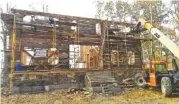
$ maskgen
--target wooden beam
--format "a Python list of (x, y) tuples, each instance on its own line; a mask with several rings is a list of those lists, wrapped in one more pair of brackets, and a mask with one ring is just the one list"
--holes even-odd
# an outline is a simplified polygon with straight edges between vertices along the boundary
[[(24, 10), (16, 9), (11, 9), (12, 13), (13, 13), (18, 16), (23, 17), (27, 15), (34, 15), (41, 16), (52, 17), (54, 18), (67, 20), (74, 21), (74, 20), (77, 21), (88, 21), (94, 23), (100, 23), (104, 21), (105, 20), (96, 19), (92, 18), (88, 18), (75, 16), (64, 15), (58, 14), (48, 13), (33, 11)], [(116, 24), (126, 26), (130, 26), (134, 24), (125, 23), (125, 22), (112, 21), (108, 21), (109, 24)]]
[(60, 74), (65, 73), (63, 74), (76, 73), (84, 73), (84, 74), (88, 72), (101, 72), (99, 71), (108, 72), (116, 72), (131, 71), (138, 71), (142, 69), (140, 68), (128, 68), (130, 69), (125, 70), (127, 69), (114, 69), (108, 70), (94, 69), (62, 69), (50, 70), (46, 70), (32, 71), (17, 71), (14, 73), (15, 75), (30, 74), (38, 75), (49, 74)]

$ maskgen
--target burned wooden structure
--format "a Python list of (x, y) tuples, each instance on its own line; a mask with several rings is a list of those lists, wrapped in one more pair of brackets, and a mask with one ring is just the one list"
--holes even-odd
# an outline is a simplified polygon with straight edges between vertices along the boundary
[[(64, 15), (48, 13), (24, 10), (12, 9), (12, 14), (1, 13), (1, 16), (7, 30), (2, 33), (8, 34), (10, 38), (9, 44), (11, 45), (10, 47), (9, 62), (10, 68), (9, 66), (10, 82), (10, 87), (12, 88), (14, 84), (18, 85), (22, 80), (22, 76), (27, 77), (27, 79), (43, 79), (43, 76), (48, 76), (48, 79), (52, 79), (56, 80), (56, 83), (60, 83), (60, 75), (67, 74), (72, 74), (79, 75), (84, 74), (89, 71), (99, 71), (120, 72), (125, 72), (126, 76), (134, 74), (137, 71), (141, 69), (142, 60), (141, 53), (141, 40), (146, 40), (138, 35), (138, 34), (131, 31), (134, 26), (133, 24), (126, 23), (114, 21), (110, 21), (90, 18), (79, 17)], [(51, 81), (45, 81), (45, 83), (49, 83)], [(20, 75), (21, 80), (18, 80)]]

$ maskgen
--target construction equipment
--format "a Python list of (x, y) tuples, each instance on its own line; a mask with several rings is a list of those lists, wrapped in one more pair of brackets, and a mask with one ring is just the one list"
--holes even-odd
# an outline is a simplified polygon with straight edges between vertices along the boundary
[(171, 54), (172, 52), (174, 56), (179, 59), (179, 46), (176, 45), (171, 39), (164, 35), (161, 31), (156, 28), (155, 28), (149, 23), (143, 19), (141, 19), (143, 18), (139, 19), (137, 26), (138, 27), (141, 25), (145, 27), (146, 29), (150, 31), (150, 32), (157, 40), (161, 42), (161, 44), (163, 44), (170, 52), (171, 50)]
[(161, 87), (161, 90), (164, 96), (170, 96), (172, 93), (172, 91), (177, 89), (178, 87), (179, 89), (179, 70), (174, 59), (173, 60), (173, 64), (175, 68), (174, 70), (167, 70), (167, 62), (163, 61), (151, 61), (144, 63), (142, 73), (140, 73), (136, 74), (135, 79), (136, 84), (141, 87), (144, 88), (149, 87), (147, 86), (157, 87)]
[[(172, 60), (173, 70), (168, 70), (167, 67), (167, 62), (165, 61), (151, 61), (144, 63), (142, 73), (140, 73), (136, 74), (135, 79), (136, 84), (141, 87), (151, 86), (155, 87), (160, 86), (161, 88), (161, 90), (164, 96), (166, 96), (166, 97), (171, 95), (173, 90), (174, 90), (177, 88), (179, 88), (179, 70), (177, 65), (175, 59)], [(152, 28), (154, 27), (149, 23), (142, 19), (139, 19), (138, 25), (138, 29), (140, 25), (143, 25), (146, 29), (150, 31), (153, 36), (163, 44), (166, 48), (172, 52), (175, 57), (179, 59), (179, 47), (171, 40), (160, 31), (156, 28)]]

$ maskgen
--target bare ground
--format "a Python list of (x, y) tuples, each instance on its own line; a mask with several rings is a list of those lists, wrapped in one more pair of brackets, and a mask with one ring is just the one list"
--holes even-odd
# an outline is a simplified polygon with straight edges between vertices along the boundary
[(2, 104), (179, 104), (179, 93), (177, 93), (173, 94), (173, 96), (169, 98), (163, 97), (160, 91), (156, 90), (150, 90), (138, 89), (135, 88), (131, 89), (126, 89), (119, 93), (115, 94), (93, 94), (85, 92), (79, 91), (73, 93), (67, 94), (67, 90), (61, 90), (49, 92), (34, 94), (19, 94), (6, 96), (2, 95), (2, 99), (1, 100)]

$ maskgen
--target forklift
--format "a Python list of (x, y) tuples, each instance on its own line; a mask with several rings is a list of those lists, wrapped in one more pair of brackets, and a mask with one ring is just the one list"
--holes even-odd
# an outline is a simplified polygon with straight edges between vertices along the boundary
[(178, 67), (175, 60), (173, 58), (172, 63), (174, 70), (168, 70), (167, 67), (167, 62), (165, 61), (150, 61), (143, 64), (142, 73), (140, 73), (136, 74), (135, 78), (135, 82), (139, 87), (146, 88), (150, 86), (151, 87), (161, 87), (161, 90), (164, 96), (167, 97), (171, 96), (172, 95), (172, 91), (177, 89), (178, 87), (179, 89), (179, 72)]
[[(143, 64), (142, 73), (137, 73), (134, 79), (136, 84), (141, 87), (144, 88), (148, 86), (155, 87), (161, 87), (161, 90), (164, 96), (167, 97), (171, 96), (172, 95), (172, 91), (177, 89), (178, 87), (179, 89), (179, 70), (175, 59), (172, 59), (172, 64), (173, 68), (172, 70), (168, 70), (167, 65), (169, 64), (165, 61), (150, 61)], [(150, 31), (151, 35), (152, 35), (162, 44), (173, 54), (173, 56), (179, 59), (179, 47), (170, 39), (166, 36), (159, 30), (158, 29), (153, 27), (151, 24), (144, 20), (145, 19), (140, 18), (137, 25), (137, 29), (140, 29), (140, 25), (149, 31)]]

